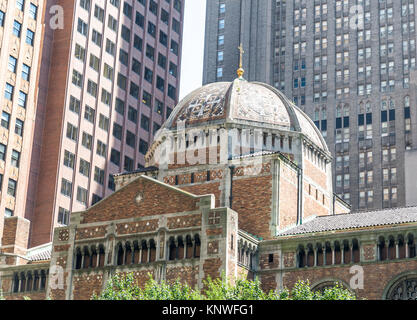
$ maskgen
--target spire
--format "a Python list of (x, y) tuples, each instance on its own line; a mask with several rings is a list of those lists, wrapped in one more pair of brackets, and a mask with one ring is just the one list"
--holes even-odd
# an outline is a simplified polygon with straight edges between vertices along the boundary
[(244, 72), (245, 72), (243, 68), (243, 54), (246, 52), (244, 52), (242, 44), (240, 44), (240, 46), (238, 48), (240, 52), (240, 54), (239, 69), (237, 70), (237, 74), (239, 78), (239, 79), (243, 79)]

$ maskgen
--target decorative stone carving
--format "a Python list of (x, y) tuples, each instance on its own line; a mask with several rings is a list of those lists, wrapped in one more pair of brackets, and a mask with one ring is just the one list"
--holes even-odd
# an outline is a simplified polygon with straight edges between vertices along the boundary
[(394, 285), (393, 288), (387, 298), (390, 300), (417, 300), (417, 277), (414, 278), (402, 280)]

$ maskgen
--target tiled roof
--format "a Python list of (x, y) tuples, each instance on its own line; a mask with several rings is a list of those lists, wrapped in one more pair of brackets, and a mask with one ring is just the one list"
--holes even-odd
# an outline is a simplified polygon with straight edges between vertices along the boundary
[(303, 224), (283, 232), (278, 236), (284, 236), (324, 232), (328, 231), (345, 230), (379, 226), (384, 226), (417, 222), (417, 207), (406, 207), (404, 208), (397, 208), (385, 210), (365, 212), (329, 216), (317, 217)]
[(26, 256), (30, 261), (34, 262), (50, 260), (51, 259), (52, 247), (52, 243), (50, 243), (37, 247), (29, 249)]
[(138, 170), (126, 172), (118, 174), (116, 174), (112, 175), (116, 177), (120, 176), (129, 175), (131, 174), (142, 173), (154, 171), (158, 171), (159, 170), (158, 168), (154, 166), (150, 166), (150, 167), (138, 169)]

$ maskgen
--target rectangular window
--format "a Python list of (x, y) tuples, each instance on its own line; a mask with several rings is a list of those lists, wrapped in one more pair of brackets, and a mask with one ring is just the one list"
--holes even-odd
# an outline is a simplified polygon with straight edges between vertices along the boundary
[(59, 224), (67, 226), (69, 224), (70, 212), (67, 210), (61, 207), (59, 208), (58, 217), (58, 222)]
[(63, 195), (71, 198), (72, 194), (72, 182), (69, 181), (63, 178), (62, 177), (61, 186), (61, 194), (63, 194)]
[(16, 8), (20, 10), (21, 11), (25, 10), (24, 9), (24, 0), (16, 0)]
[(5, 161), (6, 157), (7, 147), (6, 145), (0, 143), (0, 159), (1, 161)]
[(70, 99), (69, 110), (75, 113), (79, 114), (80, 106), (80, 100), (76, 99), (75, 97), (71, 96)]
[(85, 175), (83, 176), (89, 177), (90, 173), (90, 164), (89, 162), (84, 160), (85, 159), (80, 159), (80, 163), (79, 170), (80, 174)]
[(28, 65), (24, 64), (23, 63), (22, 70), (22, 79), (26, 81), (29, 81), (30, 77), (30, 67)]
[(14, 20), (13, 27), (13, 33), (16, 37), (20, 38), (21, 32), (21, 23), (17, 22), (19, 21)]
[(65, 149), (64, 156), (64, 165), (69, 168), (74, 169), (75, 159), (75, 154), (72, 153), (66, 150)]
[(13, 73), (16, 73), (17, 63), (17, 59), (15, 57), (11, 56), (9, 56), (8, 69), (10, 71)]
[(11, 101), (13, 100), (14, 86), (10, 85), (12, 84), (6, 83), (5, 90), (5, 97), (7, 100), (11, 100)]
[(75, 52), (74, 54), (76, 58), (84, 62), (85, 60), (85, 47), (84, 49), (81, 45), (77, 44), (76, 44), (75, 48)]
[(8, 186), (7, 194), (13, 197), (17, 196), (16, 195), (17, 183), (18, 182), (12, 179), (9, 179)]
[(7, 129), (9, 129), (10, 118), (10, 114), (4, 111), (2, 112), (1, 125), (1, 126)]
[(67, 138), (72, 139), (70, 140), (77, 141), (78, 139), (78, 128), (74, 126), (70, 123), (68, 121), (67, 126), (67, 132), (66, 134)]
[(120, 166), (120, 152), (114, 149), (113, 150), (112, 148), (111, 153), (110, 161), (114, 164), (118, 166)]
[(85, 132), (83, 132), (82, 141), (82, 145), (89, 150), (93, 149), (92, 148), (93, 139), (92, 135), (89, 134)]
[(104, 131), (108, 132), (109, 128), (109, 118), (106, 117), (102, 114), (100, 114), (99, 119), (99, 128), (103, 129)]
[(122, 131), (122, 126), (121, 126), (116, 123), (114, 123), (113, 126), (113, 135), (116, 139), (120, 140), (122, 139), (122, 135), (123, 129)]
[(11, 165), (14, 167), (19, 168), (20, 160), (20, 152), (19, 152), (15, 150), (12, 151), (11, 160)]
[(96, 153), (99, 155), (103, 157), (106, 157), (107, 149), (107, 145), (101, 141), (99, 140), (97, 140), (97, 146)]
[(18, 106), (23, 107), (21, 108), (26, 108), (27, 96), (27, 94), (21, 91), (19, 91), (18, 102)]
[(92, 123), (94, 123), (95, 115), (95, 110), (87, 105), (85, 106), (84, 119)]
[(16, 119), (15, 130), (15, 134), (17, 134), (17, 135), (22, 137), (23, 136), (23, 132), (24, 122), (22, 120), (18, 119)]
[(105, 171), (97, 167), (95, 167), (94, 180), (95, 181), (101, 185), (105, 184), (104, 183), (104, 181)]
[(84, 205), (88, 204), (87, 203), (87, 194), (88, 194), (87, 190), (81, 187), (78, 187), (77, 190), (77, 201), (78, 201)]
[(27, 32), (26, 39), (26, 43), (30, 45), (31, 46), (35, 45), (34, 44), (34, 39), (35, 33), (32, 31), (28, 29)]

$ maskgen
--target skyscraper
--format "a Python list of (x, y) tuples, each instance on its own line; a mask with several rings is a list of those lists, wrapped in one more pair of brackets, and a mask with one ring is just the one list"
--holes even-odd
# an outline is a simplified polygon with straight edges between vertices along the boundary
[(390, 0), (337, 0), (333, 1), (319, 0), (261, 0), (257, 1), (209, 0), (207, 4), (204, 82), (229, 81), (234, 78), (239, 53), (237, 48), (241, 42), (246, 53), (244, 67), (248, 81), (264, 81), (281, 90), (311, 117), (324, 135), (334, 158), (334, 191), (352, 205), (353, 210), (365, 210), (401, 206), (406, 205), (405, 196), (405, 154), (415, 146), (417, 139), (416, 124), (416, 29), (415, 0), (394, 1)]
[[(0, 211), (5, 213), (4, 232), (15, 232), (22, 248), (9, 250), (16, 251), (50, 242), (54, 226), (68, 224), (70, 212), (81, 211), (114, 192), (113, 174), (135, 169), (144, 165), (144, 156), (155, 133), (166, 119), (177, 102), (180, 74), (184, 1), (170, 0), (19, 0), (8, 2), (7, 8), (0, 8), (2, 46), (0, 63), (5, 71), (1, 84), (4, 89), (1, 142), (2, 194)], [(3, 234), (3, 219), (0, 219), (0, 239)]]

